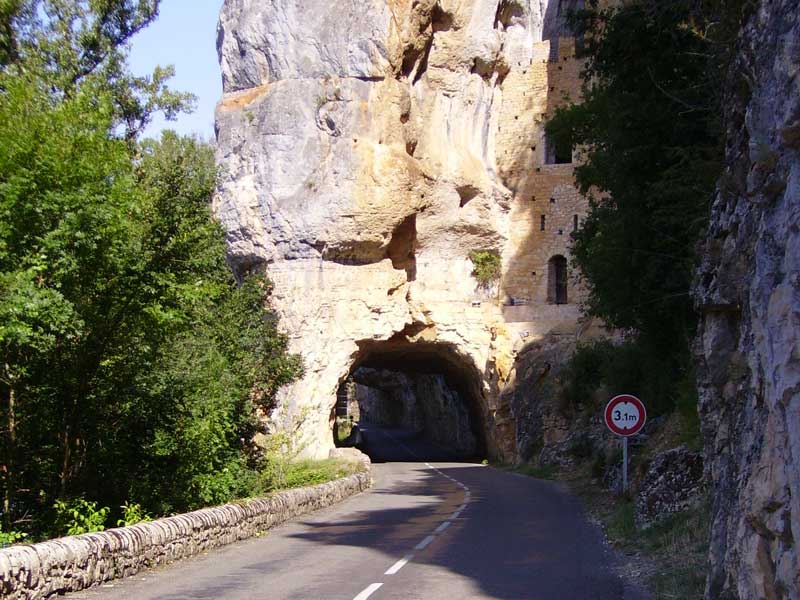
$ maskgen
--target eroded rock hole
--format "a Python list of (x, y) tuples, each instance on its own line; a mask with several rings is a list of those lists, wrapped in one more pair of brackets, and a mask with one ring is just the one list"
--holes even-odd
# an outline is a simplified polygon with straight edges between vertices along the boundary
[[(447, 345), (426, 342), (394, 341), (360, 343), (359, 357), (339, 389), (336, 412), (338, 421), (360, 432), (339, 445), (356, 443), (375, 460), (393, 460), (404, 451), (396, 447), (387, 458), (386, 446), (397, 433), (416, 440), (414, 447), (416, 452), (427, 454), (421, 459), (472, 459), (484, 456), (485, 446), (482, 424), (480, 381), (478, 373), (470, 363)], [(413, 460), (410, 455), (401, 460)]]
[(417, 241), (416, 218), (416, 213), (403, 220), (394, 230), (390, 241), (387, 248), (387, 255), (391, 260), (394, 268), (400, 270), (405, 270), (407, 274), (407, 281), (414, 281), (416, 277), (416, 259), (415, 254)]
[(517, 0), (501, 0), (498, 5), (493, 28), (497, 29), (501, 27), (505, 30), (515, 22), (522, 19), (525, 13), (524, 8)]
[(317, 243), (313, 246), (320, 251), (323, 260), (343, 265), (354, 266), (358, 266), (378, 263), (386, 257), (378, 240), (363, 241), (349, 240), (330, 245)]
[(404, 52), (401, 70), (402, 76), (408, 77), (412, 74), (419, 58), (422, 53), (422, 50), (412, 47), (408, 47)]
[(434, 33), (449, 30), (453, 28), (454, 15), (442, 9), (440, 5), (436, 4), (433, 9), (432, 12), (431, 26)]
[(414, 75), (413, 84), (416, 84), (420, 80), (427, 70), (429, 59), (433, 44), (434, 39), (433, 35), (431, 35), (424, 48), (421, 59)]
[(457, 188), (460, 200), (460, 207), (464, 207), (469, 202), (477, 196), (479, 195), (480, 191), (479, 189), (471, 185), (465, 185)]
[(419, 25), (419, 35), (404, 49), (401, 71), (402, 76), (413, 79), (413, 83), (418, 82), (426, 72), (429, 58), (433, 46), (435, 34), (453, 29), (454, 15), (446, 11), (438, 3), (429, 9), (423, 9), (418, 3), (413, 6), (418, 11), (417, 18)]
[(470, 72), (478, 75), (488, 83), (496, 76), (495, 85), (500, 85), (504, 81), (510, 70), (505, 62), (501, 60), (497, 60), (489, 62), (479, 57), (475, 57), (473, 61), (473, 66)]

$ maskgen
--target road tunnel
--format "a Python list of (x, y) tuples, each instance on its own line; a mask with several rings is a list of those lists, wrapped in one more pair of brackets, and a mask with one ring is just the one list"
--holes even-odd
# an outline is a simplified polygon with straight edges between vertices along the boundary
[[(482, 378), (472, 359), (456, 351), (452, 345), (425, 341), (390, 340), (386, 341), (368, 341), (360, 343), (357, 357), (339, 389), (334, 439), (340, 446), (355, 443), (357, 438), (339, 439), (336, 429), (344, 418), (354, 424), (357, 431), (377, 427), (402, 432), (407, 440), (409, 433), (426, 442), (415, 447), (429, 454), (437, 452), (425, 448), (436, 448), (456, 459), (476, 459), (486, 456), (486, 438)], [(370, 454), (370, 445), (362, 441), (364, 450)]]

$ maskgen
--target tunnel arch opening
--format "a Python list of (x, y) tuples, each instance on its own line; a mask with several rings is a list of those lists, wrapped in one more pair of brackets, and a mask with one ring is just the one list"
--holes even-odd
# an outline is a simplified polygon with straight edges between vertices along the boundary
[[(353, 415), (347, 416), (347, 412), (356, 412), (355, 421), (372, 425), (393, 426), (414, 431), (428, 442), (451, 453), (453, 457), (465, 460), (482, 459), (487, 456), (487, 417), (482, 374), (472, 359), (457, 350), (453, 344), (423, 340), (411, 341), (402, 333), (388, 340), (366, 340), (357, 342), (358, 350), (350, 368), (340, 383), (336, 409), (337, 421), (343, 417), (353, 422)], [(344, 408), (348, 402), (353, 408), (349, 410)], [(337, 432), (334, 425), (334, 437), (336, 442)]]

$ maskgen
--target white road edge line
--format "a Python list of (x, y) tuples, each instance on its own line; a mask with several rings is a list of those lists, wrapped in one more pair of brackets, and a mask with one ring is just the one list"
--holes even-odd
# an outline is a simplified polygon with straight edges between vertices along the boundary
[(415, 550), (423, 550), (434, 541), (434, 537), (433, 535), (429, 535), (421, 542), (414, 547)]
[(407, 554), (384, 573), (386, 575), (394, 575), (404, 567), (409, 561), (413, 559), (413, 554)]
[(381, 587), (382, 587), (383, 583), (373, 583), (356, 596), (353, 600), (366, 600), (376, 591)]

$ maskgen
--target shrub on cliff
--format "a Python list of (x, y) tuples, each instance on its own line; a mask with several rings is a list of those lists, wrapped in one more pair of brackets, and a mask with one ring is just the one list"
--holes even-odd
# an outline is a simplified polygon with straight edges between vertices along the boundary
[(473, 270), (472, 274), (482, 287), (488, 286), (499, 278), (501, 273), (501, 259), (497, 252), (488, 250), (483, 250), (479, 251), (474, 251), (470, 252), (469, 257), (473, 264)]

